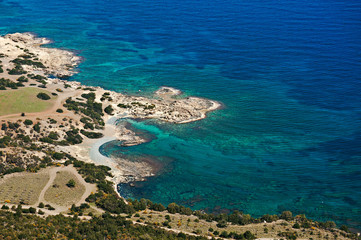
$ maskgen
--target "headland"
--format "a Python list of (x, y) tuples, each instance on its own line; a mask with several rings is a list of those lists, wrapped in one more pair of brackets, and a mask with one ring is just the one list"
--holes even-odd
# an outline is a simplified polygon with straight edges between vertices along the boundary
[[(115, 119), (123, 118), (146, 119), (153, 119), (178, 124), (200, 120), (206, 117), (206, 114), (221, 107), (220, 103), (215, 101), (197, 97), (188, 97), (182, 98), (180, 90), (164, 86), (157, 90), (152, 97), (133, 96), (111, 91), (98, 87), (84, 86), (78, 82), (64, 80), (76, 73), (76, 67), (82, 59), (70, 51), (59, 49), (42, 47), (52, 41), (45, 38), (40, 38), (30, 33), (15, 33), (0, 37), (0, 49), (2, 72), (0, 76), (3, 80), (2, 85), (6, 92), (13, 91), (14, 96), (23, 89), (36, 89), (50, 96), (50, 100), (36, 99), (40, 102), (52, 103), (40, 111), (28, 111), (27, 103), (23, 102), (24, 117), (18, 112), (0, 116), (2, 123), (10, 120), (14, 121), (31, 120), (33, 124), (41, 126), (41, 132), (31, 131), (28, 126), (25, 130), (32, 140), (35, 140), (37, 144), (51, 147), (55, 151), (64, 152), (74, 156), (85, 162), (90, 162), (111, 167), (114, 177), (114, 184), (125, 181), (135, 168), (139, 174), (135, 174), (133, 179), (140, 180), (152, 175), (150, 167), (140, 162), (128, 162), (124, 159), (111, 159), (101, 155), (98, 150), (102, 143), (113, 140), (117, 140), (127, 146), (140, 144), (146, 141), (122, 124), (115, 125)], [(55, 146), (51, 143), (42, 141), (51, 134), (58, 136), (55, 141), (64, 143)], [(78, 141), (69, 144), (69, 131), (77, 132)], [(41, 157), (41, 153), (28, 151), (30, 155)], [(10, 153), (15, 149), (8, 149)]]

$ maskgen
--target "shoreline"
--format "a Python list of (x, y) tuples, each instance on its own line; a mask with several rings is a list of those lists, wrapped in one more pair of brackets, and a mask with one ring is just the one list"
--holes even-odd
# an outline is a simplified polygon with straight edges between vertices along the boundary
[[(55, 132), (59, 135), (59, 141), (66, 139), (69, 131), (75, 128), (79, 131), (89, 132), (93, 134), (101, 134), (102, 137), (95, 139), (84, 136), (82, 143), (69, 146), (54, 145), (54, 150), (67, 153), (85, 162), (92, 162), (99, 165), (105, 165), (111, 168), (114, 176), (112, 180), (116, 188), (118, 183), (128, 181), (129, 176), (133, 175), (134, 180), (144, 180), (144, 177), (153, 176), (151, 168), (148, 164), (139, 162), (134, 163), (126, 160), (106, 157), (99, 152), (99, 147), (104, 143), (115, 140), (121, 141), (126, 146), (138, 145), (147, 141), (122, 124), (114, 125), (120, 118), (137, 119), (153, 119), (169, 123), (182, 124), (200, 120), (206, 118), (208, 113), (221, 108), (222, 104), (216, 101), (198, 97), (176, 97), (181, 95), (183, 91), (164, 85), (154, 92), (153, 97), (127, 95), (113, 91), (107, 90), (98, 86), (87, 86), (75, 81), (63, 80), (64, 77), (70, 77), (78, 72), (76, 68), (84, 58), (77, 56), (78, 52), (42, 46), (54, 42), (53, 40), (41, 37), (33, 33), (26, 33), (17, 33), (0, 36), (0, 43), (1, 65), (4, 70), (0, 76), (14, 83), (19, 82), (19, 76), (30, 79), (20, 84), (24, 87), (44, 88), (44, 90), (55, 93), (56, 99), (55, 104), (45, 112), (29, 113), (24, 117), (14, 114), (10, 116), (0, 116), (0, 121), (12, 121), (18, 119), (29, 119), (44, 126), (46, 130), (41, 134), (45, 135)], [(72, 100), (71, 104), (81, 106), (87, 103), (87, 96), (94, 96), (94, 102), (101, 106), (105, 113), (96, 119), (90, 119), (86, 110), (80, 111), (69, 108), (62, 111), (65, 113), (57, 113), (58, 108), (64, 109), (69, 100)], [(9, 74), (12, 69), (20, 70), (20, 74)], [(54, 119), (56, 124), (50, 123), (47, 119)], [(37, 138), (36, 133), (32, 133), (33, 137)], [(92, 130), (88, 129), (90, 125)]]

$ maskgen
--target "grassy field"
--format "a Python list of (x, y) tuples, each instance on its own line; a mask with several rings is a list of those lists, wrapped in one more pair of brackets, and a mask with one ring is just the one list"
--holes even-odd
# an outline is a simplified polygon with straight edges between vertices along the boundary
[(34, 204), (37, 202), (39, 195), (41, 191), (45, 186), (49, 179), (49, 175), (46, 173), (36, 173), (38, 174), (30, 173), (21, 173), (0, 181), (0, 202), (2, 203), (7, 202), (15, 204), (19, 204), (21, 200), (22, 201), (27, 204)]
[[(29, 87), (12, 90), (0, 91), (0, 116), (4, 115), (20, 113), (25, 112), (23, 113), (39, 112), (43, 111), (51, 107), (54, 103), (55, 98), (47, 91), (36, 88)], [(50, 100), (45, 101), (38, 98), (37, 99), (36, 95), (41, 92), (47, 93), (47, 94), (52, 97)]]
[[(44, 197), (47, 202), (56, 204), (62, 206), (68, 206), (74, 204), (79, 201), (81, 197), (85, 191), (85, 186), (80, 183), (77, 179), (76, 176), (69, 172), (65, 171), (58, 171), (53, 183), (45, 193)], [(75, 182), (75, 187), (71, 188), (66, 185), (72, 178)]]

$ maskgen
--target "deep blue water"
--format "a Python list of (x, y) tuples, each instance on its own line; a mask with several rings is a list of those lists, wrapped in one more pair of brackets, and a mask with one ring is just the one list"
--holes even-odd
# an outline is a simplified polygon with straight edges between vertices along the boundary
[(128, 0), (98, 1), (72, 0), (54, 1), (32, 0), (0, 0), (0, 34), (29, 31), (54, 40), (53, 46), (76, 50), (85, 60), (79, 67), (80, 73), (72, 78), (88, 85), (99, 85), (108, 89), (135, 94), (147, 94), (163, 85), (179, 88), (187, 94), (210, 98), (223, 102), (226, 107), (209, 115), (205, 120), (183, 125), (175, 125), (150, 121), (140, 122), (130, 121), (136, 127), (156, 137), (152, 142), (133, 147), (122, 148), (113, 143), (104, 146), (107, 152), (135, 158), (139, 155), (161, 162), (164, 166), (162, 174), (132, 188), (121, 186), (121, 192), (129, 197), (146, 198), (166, 204), (176, 202), (198, 209), (203, 208), (213, 211), (236, 209), (258, 216), (267, 213), (279, 213), (286, 209), (319, 220), (332, 220), (361, 228), (361, 70), (361, 2), (352, 0), (307, 1), (271, 0), (244, 1), (240, 0), (181, 1), (171, 0)]

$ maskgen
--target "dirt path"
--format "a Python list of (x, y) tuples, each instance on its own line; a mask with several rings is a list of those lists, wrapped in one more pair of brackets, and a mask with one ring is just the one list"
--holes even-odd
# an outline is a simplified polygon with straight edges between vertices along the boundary
[(56, 177), (56, 173), (62, 171), (64, 171), (72, 173), (76, 178), (85, 188), (85, 190), (81, 198), (75, 204), (75, 205), (79, 205), (82, 203), (86, 203), (85, 199), (93, 192), (96, 192), (96, 185), (87, 183), (72, 165), (68, 165), (70, 166), (66, 166), (51, 168), (49, 172), (50, 177), (48, 182), (43, 189), (40, 194), (37, 203), (32, 206), (35, 207), (41, 202), (52, 205), (55, 209), (52, 213), (56, 214), (67, 211), (71, 206), (62, 206), (46, 201), (44, 196), (45, 196), (46, 191), (52, 186), (54, 181)]

